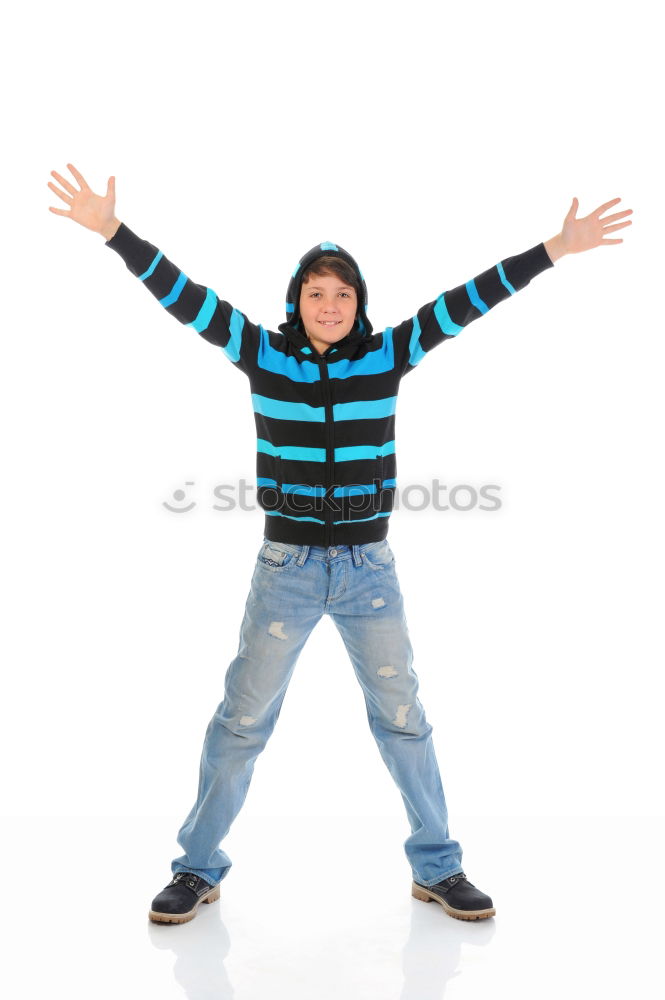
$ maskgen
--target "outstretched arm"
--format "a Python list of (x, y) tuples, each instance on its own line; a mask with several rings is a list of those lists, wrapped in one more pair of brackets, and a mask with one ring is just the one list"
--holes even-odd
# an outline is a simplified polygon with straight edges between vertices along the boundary
[(139, 237), (115, 216), (115, 178), (110, 176), (105, 197), (95, 194), (73, 164), (67, 165), (79, 185), (79, 190), (53, 170), (52, 174), (62, 186), (64, 191), (49, 182), (48, 186), (69, 206), (69, 211), (48, 206), (50, 211), (68, 218), (103, 236), (106, 245), (121, 256), (130, 272), (137, 276), (164, 308), (180, 322), (189, 326), (211, 343), (220, 347), (236, 367), (248, 374), (257, 356), (260, 329), (249, 321), (247, 317), (205, 285), (196, 284), (155, 246)]
[(619, 202), (620, 197), (609, 201), (584, 218), (577, 219), (578, 200), (574, 197), (560, 233), (520, 254), (505, 259), (467, 282), (441, 294), (437, 299), (425, 305), (412, 317), (383, 334), (392, 336), (396, 366), (403, 375), (409, 372), (436, 346), (457, 335), (465, 326), (486, 313), (497, 304), (523, 288), (538, 274), (553, 266), (554, 262), (566, 254), (578, 253), (599, 246), (623, 243), (622, 239), (607, 239), (606, 234), (629, 225), (632, 221), (617, 222), (633, 212), (629, 209), (601, 219), (602, 213)]

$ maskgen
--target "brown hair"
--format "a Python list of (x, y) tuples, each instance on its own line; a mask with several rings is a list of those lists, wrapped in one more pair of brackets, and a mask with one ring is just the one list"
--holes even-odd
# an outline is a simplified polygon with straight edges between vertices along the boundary
[(311, 275), (315, 274), (321, 276), (331, 272), (335, 274), (346, 284), (351, 286), (355, 289), (358, 302), (361, 298), (359, 280), (354, 268), (346, 261), (340, 257), (329, 255), (324, 255), (314, 260), (306, 269), (302, 274), (301, 287), (306, 283)]

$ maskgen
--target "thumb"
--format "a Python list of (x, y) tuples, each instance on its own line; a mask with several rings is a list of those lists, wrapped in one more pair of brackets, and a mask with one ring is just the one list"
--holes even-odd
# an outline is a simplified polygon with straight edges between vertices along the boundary
[(115, 200), (115, 176), (110, 176), (108, 181), (107, 188), (106, 197), (110, 196)]
[(566, 220), (573, 219), (575, 218), (579, 205), (578, 198), (574, 197), (570, 208), (566, 217)]

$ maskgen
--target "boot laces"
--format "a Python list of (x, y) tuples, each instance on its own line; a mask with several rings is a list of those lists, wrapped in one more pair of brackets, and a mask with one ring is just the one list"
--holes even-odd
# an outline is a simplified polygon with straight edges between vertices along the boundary
[(175, 882), (181, 881), (185, 881), (191, 888), (195, 888), (197, 877), (193, 873), (185, 872), (180, 871), (176, 874), (174, 878)]

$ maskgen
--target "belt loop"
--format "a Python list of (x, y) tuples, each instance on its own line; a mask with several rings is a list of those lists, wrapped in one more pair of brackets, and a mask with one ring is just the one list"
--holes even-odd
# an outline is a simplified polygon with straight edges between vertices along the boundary
[(358, 567), (362, 565), (362, 558), (360, 552), (360, 545), (355, 543), (352, 547), (353, 561), (355, 566)]
[(297, 565), (301, 567), (305, 562), (308, 556), (310, 547), (308, 544), (302, 545), (301, 551), (296, 561)]

